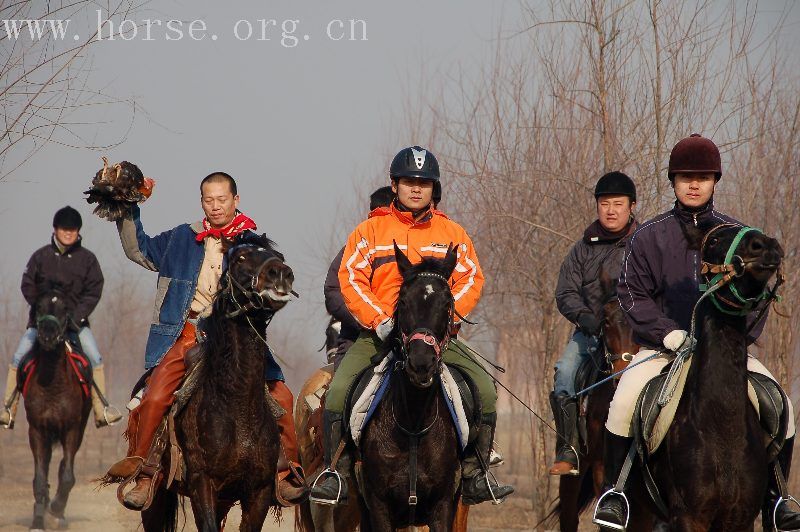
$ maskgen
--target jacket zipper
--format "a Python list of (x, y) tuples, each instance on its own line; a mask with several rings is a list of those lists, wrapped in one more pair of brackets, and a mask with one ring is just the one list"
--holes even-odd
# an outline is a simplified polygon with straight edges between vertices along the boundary
[(698, 225), (697, 219), (697, 215), (695, 212), (693, 215), (693, 222), (695, 227), (699, 226)]

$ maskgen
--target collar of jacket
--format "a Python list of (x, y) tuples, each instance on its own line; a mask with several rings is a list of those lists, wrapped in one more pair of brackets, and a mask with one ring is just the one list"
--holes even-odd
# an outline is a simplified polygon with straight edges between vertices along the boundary
[(194, 222), (190, 225), (191, 230), (196, 234), (198, 234), (204, 230), (203, 224), (202, 220)]
[(81, 242), (83, 237), (79, 235), (75, 243), (67, 247), (66, 246), (62, 252), (57, 242), (56, 243), (55, 235), (51, 235), (51, 245), (53, 249), (62, 255), (72, 252), (82, 247)]
[(411, 212), (402, 211), (399, 209), (393, 203), (386, 207), (381, 207), (374, 210), (369, 214), (370, 218), (378, 216), (382, 216), (391, 215), (404, 224), (411, 226), (422, 226), (430, 223), (430, 222), (434, 216), (439, 216), (447, 218), (445, 214), (431, 207), (421, 220), (415, 221)]
[(676, 200), (672, 212), (681, 223), (689, 225), (698, 225), (708, 220), (712, 217), (713, 209), (713, 197), (706, 205), (697, 209), (689, 209)]
[(636, 221), (633, 217), (628, 224), (622, 229), (614, 234), (603, 227), (599, 220), (596, 220), (585, 229), (583, 237), (584, 242), (590, 245), (614, 243), (632, 234), (638, 225)]

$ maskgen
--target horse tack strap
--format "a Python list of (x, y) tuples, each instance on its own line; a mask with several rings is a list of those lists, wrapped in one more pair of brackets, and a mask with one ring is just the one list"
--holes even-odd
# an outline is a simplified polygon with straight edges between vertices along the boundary
[(418, 500), (416, 486), (417, 488), (417, 461), (419, 437), (409, 437), (409, 497), (408, 501), (409, 507), (409, 526), (414, 526), (415, 522), (415, 513)]
[(346, 444), (346, 440), (342, 439), (339, 444), (331, 460), (329, 467), (332, 470), (336, 470), (336, 465), (341, 456), (344, 451)]

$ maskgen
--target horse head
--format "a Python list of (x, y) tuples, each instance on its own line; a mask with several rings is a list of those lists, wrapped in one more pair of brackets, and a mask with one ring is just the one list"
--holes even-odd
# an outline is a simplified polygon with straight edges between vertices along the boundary
[(49, 289), (41, 294), (38, 298), (36, 304), (37, 341), (42, 348), (47, 351), (54, 351), (64, 339), (69, 319), (69, 311), (73, 306), (66, 295), (62, 291), (55, 289)]
[(228, 308), (228, 317), (251, 313), (271, 315), (283, 308), (293, 295), (297, 295), (292, 289), (294, 276), (291, 268), (285, 264), (283, 255), (274, 248), (274, 243), (264, 235), (259, 236), (247, 235), (226, 243), (227, 267), (220, 281), (222, 292), (227, 298), (217, 298), (224, 301)]
[(766, 290), (771, 278), (778, 273), (778, 283), (782, 282), (780, 267), (785, 253), (776, 239), (767, 236), (757, 229), (730, 224), (721, 224), (706, 232), (700, 247), (701, 255), (701, 272), (706, 281), (704, 289), (713, 292), (713, 300), (718, 309), (728, 314), (744, 315), (751, 311), (759, 302), (771, 299), (775, 295)]
[(403, 279), (395, 312), (395, 328), (400, 339), (404, 370), (411, 384), (420, 388), (426, 388), (432, 385), (441, 370), (442, 355), (448, 344), (453, 323), (454, 299), (450, 288), (449, 279), (455, 267), (457, 258), (456, 248), (450, 245), (443, 259), (423, 258), (420, 263), (413, 265), (408, 258), (395, 243), (395, 256), (399, 270)]
[(609, 275), (605, 268), (601, 268), (600, 275), (600, 282), (603, 292), (603, 308), (602, 335), (607, 357), (615, 373), (624, 369), (639, 350), (639, 346), (634, 339), (633, 331), (624, 314), (618, 300), (616, 289), (616, 280)]

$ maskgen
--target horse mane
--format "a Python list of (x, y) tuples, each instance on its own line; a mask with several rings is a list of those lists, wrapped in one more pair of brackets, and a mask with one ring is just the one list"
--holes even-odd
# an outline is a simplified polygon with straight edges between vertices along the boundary
[(403, 285), (401, 285), (401, 290), (406, 283), (410, 282), (414, 278), (421, 273), (426, 272), (439, 274), (446, 279), (450, 276), (451, 272), (448, 272), (446, 267), (444, 258), (428, 257), (423, 257), (421, 261), (410, 268), (401, 274), (403, 279)]

